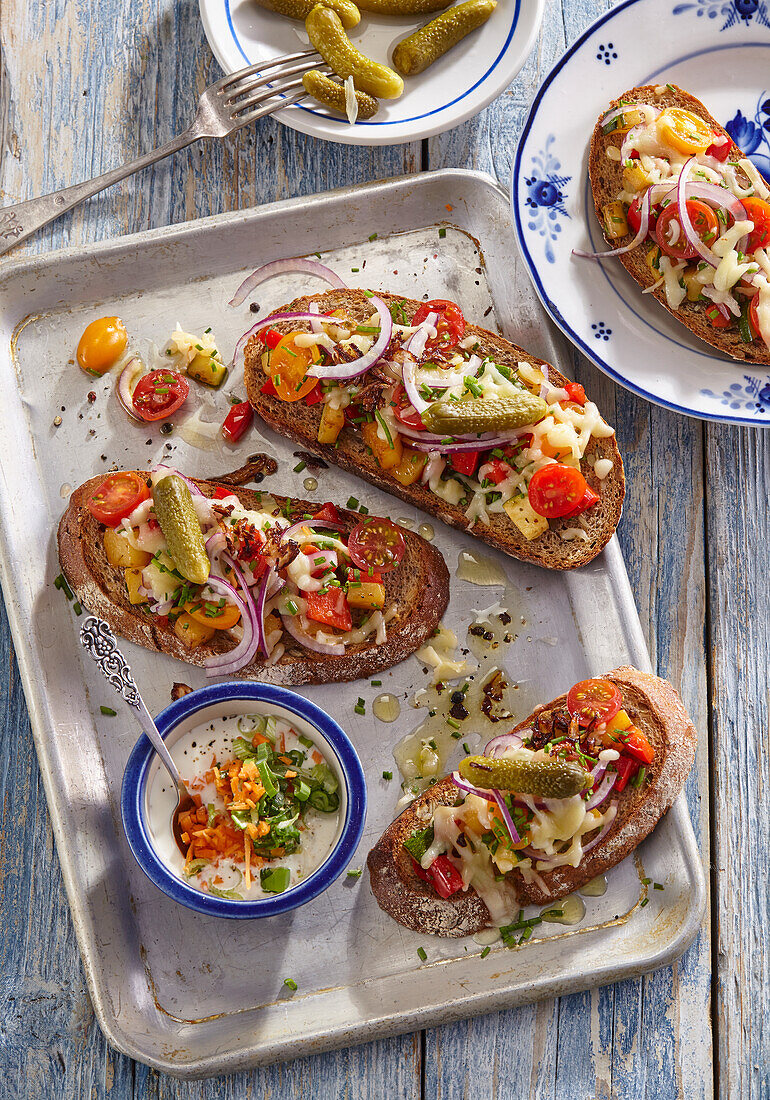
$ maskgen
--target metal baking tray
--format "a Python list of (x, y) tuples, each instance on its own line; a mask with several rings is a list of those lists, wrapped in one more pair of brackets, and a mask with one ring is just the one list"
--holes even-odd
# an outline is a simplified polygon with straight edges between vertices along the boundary
[[(682, 798), (635, 855), (610, 873), (607, 894), (586, 900), (586, 918), (574, 929), (542, 924), (528, 943), (512, 950), (496, 943), (484, 958), (475, 940), (441, 941), (408, 932), (379, 911), (364, 876), (339, 881), (316, 901), (285, 917), (251, 923), (208, 919), (176, 905), (146, 880), (129, 853), (119, 820), (119, 794), (123, 768), (139, 732), (127, 714), (104, 718), (99, 706), (116, 702), (77, 644), (78, 620), (53, 581), (59, 571), (54, 534), (70, 488), (111, 465), (141, 467), (165, 457), (185, 472), (206, 476), (239, 466), (240, 455), (263, 449), (278, 457), (279, 473), (263, 484), (281, 493), (341, 501), (354, 494), (371, 511), (422, 523), (426, 516), (338, 470), (321, 471), (315, 494), (302, 489), (309, 471), (294, 473), (293, 445), (257, 428), (238, 454), (213, 441), (194, 447), (189, 429), (167, 436), (128, 423), (115, 401), (112, 379), (90, 381), (72, 363), (79, 334), (94, 315), (119, 314), (138, 344), (163, 343), (178, 320), (188, 330), (211, 325), (226, 356), (252, 315), (225, 305), (244, 273), (271, 258), (317, 252), (353, 285), (382, 287), (405, 295), (456, 298), (469, 317), (494, 327), (544, 358), (563, 362), (519, 258), (505, 194), (490, 178), (474, 172), (447, 170), (336, 191), (5, 264), (0, 279), (0, 375), (5, 416), (0, 492), (0, 557), (4, 590), (62, 868), (93, 1004), (103, 1031), (115, 1047), (159, 1069), (184, 1077), (212, 1075), (312, 1053), (627, 978), (673, 961), (696, 935), (705, 903), (704, 877), (685, 803)], [(452, 600), (444, 622), (464, 639), (475, 610), (499, 601), (503, 590), (464, 582), (455, 576), (460, 553), (480, 550), (503, 569), (517, 601), (514, 641), (495, 652), (493, 661), (508, 670), (517, 717), (582, 678), (627, 662), (647, 669), (649, 662), (617, 540), (576, 575), (546, 572), (499, 555), (436, 521), (435, 539), (452, 571)], [(394, 766), (392, 747), (426, 716), (409, 702), (429, 678), (414, 656), (381, 677), (382, 689), (362, 682), (302, 689), (346, 728), (362, 756), (369, 787), (369, 820), (353, 866), (363, 866), (372, 843), (394, 815), (399, 783), (381, 777)], [(137, 681), (156, 712), (168, 703), (172, 681), (202, 684), (202, 672), (126, 644)], [(305, 289), (295, 277), (259, 288), (262, 314)], [(390, 725), (372, 717), (372, 699), (383, 690), (401, 699), (401, 717)], [(644, 904), (643, 876), (665, 885)], [(353, 713), (358, 696), (366, 699), (366, 717)], [(288, 975), (298, 983), (295, 994), (282, 985)]]

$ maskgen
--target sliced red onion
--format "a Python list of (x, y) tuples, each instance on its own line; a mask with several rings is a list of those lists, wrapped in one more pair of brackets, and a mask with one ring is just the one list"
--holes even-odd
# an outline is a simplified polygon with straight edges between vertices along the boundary
[(300, 312), (274, 314), (265, 318), (254, 325), (245, 333), (241, 336), (236, 345), (230, 365), (231, 376), (228, 382), (228, 390), (234, 387), (233, 374), (246, 346), (250, 338), (271, 325), (283, 322), (296, 321), (306, 321), (312, 323), (318, 320), (317, 314)]
[[(442, 442), (440, 437), (429, 436), (428, 440), (424, 442), (420, 440), (418, 432), (413, 437), (410, 432), (410, 446), (422, 451), (431, 452), (438, 451), (443, 454), (473, 450), (478, 451), (485, 451), (514, 441), (518, 437), (510, 433), (492, 436), (485, 435), (473, 440), (465, 440), (454, 442)], [(399, 433), (404, 434), (400, 424)], [(424, 437), (429, 433), (422, 433)]]
[(376, 363), (382, 357), (390, 342), (393, 326), (390, 311), (383, 301), (375, 295), (371, 295), (371, 301), (379, 314), (380, 324), (380, 332), (377, 339), (367, 353), (350, 362), (335, 365), (325, 366), (315, 364), (308, 368), (308, 375), (322, 379), (350, 379), (363, 373)]
[(150, 608), (154, 615), (155, 614), (161, 616), (168, 615), (171, 610), (174, 606), (174, 599), (169, 599), (162, 602), (158, 602)]
[(275, 569), (271, 566), (265, 574), (261, 582), (256, 602), (256, 613), (259, 638), (259, 645), (266, 657), (270, 656), (273, 647), (268, 647), (264, 625), (265, 615), (265, 607), (272, 578), (275, 574)]
[(161, 473), (165, 476), (173, 475), (179, 477), (187, 486), (192, 496), (202, 497), (204, 495), (200, 489), (194, 481), (182, 474), (175, 468), (163, 463), (157, 465), (151, 470), (152, 474)]
[(222, 531), (218, 530), (211, 535), (207, 540), (205, 544), (206, 552), (212, 563), (226, 547), (227, 543), (224, 535)]
[(417, 388), (415, 375), (416, 369), (416, 361), (411, 358), (411, 352), (409, 352), (409, 356), (402, 366), (402, 377), (405, 390), (411, 404), (418, 413), (422, 413), (432, 403), (422, 398)]
[(520, 842), (520, 837), (517, 831), (503, 796), (501, 792), (493, 789), (492, 793), (506, 825), (514, 844)]
[(412, 335), (405, 346), (405, 348), (418, 362), (424, 353), (428, 337), (428, 327), (435, 327), (435, 323), (437, 319), (437, 314), (431, 311)]
[(621, 255), (633, 250), (646, 238), (649, 224), (651, 202), (650, 189), (645, 194), (640, 209), (640, 225), (636, 235), (629, 244), (607, 251), (595, 252), (573, 249), (572, 254), (581, 258), (603, 259)]
[(299, 617), (282, 613), (281, 617), (284, 628), (291, 637), (306, 649), (326, 655), (335, 656), (342, 656), (346, 653), (344, 644), (326, 643), (318, 642), (314, 637), (304, 630), (298, 621)]
[[(687, 177), (696, 158), (692, 156), (682, 168), (677, 185), (678, 218), (687, 241), (699, 256), (716, 269), (722, 260), (700, 237), (693, 227), (687, 208), (687, 199), (696, 197), (704, 199), (721, 209), (727, 209), (736, 221), (747, 219), (747, 213), (744, 206), (724, 188), (711, 184), (687, 184)], [(738, 247), (745, 244), (745, 238), (738, 242)], [(725, 195), (729, 196), (729, 201), (725, 201)]]
[(600, 805), (606, 800), (615, 784), (617, 777), (617, 772), (613, 770), (607, 773), (586, 804), (586, 810), (589, 811)]
[(311, 314), (315, 315), (316, 319), (311, 321), (311, 327), (314, 334), (322, 334), (324, 331), (322, 323), (318, 317), (320, 311), (320, 307), (317, 302), (310, 302), (308, 309)]
[(533, 732), (530, 730), (525, 730), (520, 734), (511, 732), (506, 734), (499, 735), (488, 742), (484, 749), (484, 755), (494, 757), (498, 756), (507, 749), (515, 749), (523, 746), (523, 735)]
[(300, 257), (273, 261), (257, 269), (243, 281), (228, 304), (234, 308), (243, 303), (253, 290), (267, 280), (277, 275), (299, 273), (313, 275), (323, 280), (336, 289), (347, 289), (346, 285), (332, 270), (316, 261)]
[(243, 596), (227, 581), (213, 574), (209, 576), (207, 583), (214, 591), (218, 592), (236, 605), (240, 610), (243, 629), (243, 637), (236, 647), (224, 653), (207, 658), (205, 662), (206, 674), (210, 676), (232, 674), (236, 673), (248, 665), (256, 654), (260, 643), (261, 629), (257, 629), (257, 616), (251, 596), (239, 571), (232, 560), (228, 558), (228, 564), (234, 571), (242, 587)]
[(345, 524), (341, 522), (333, 522), (321, 519), (313, 519), (309, 520), (303, 520), (296, 523), (283, 530), (282, 535), (282, 539), (290, 539), (303, 528), (314, 529), (320, 527), (341, 531), (345, 530)]
[(135, 356), (128, 360), (118, 379), (117, 388), (118, 399), (125, 412), (134, 420), (142, 423), (144, 419), (137, 415), (133, 402), (133, 392), (139, 376), (143, 370), (143, 365), (140, 359)]
[(583, 846), (583, 856), (589, 852), (601, 842), (610, 830), (615, 820), (616, 814), (613, 814), (611, 818), (606, 822), (597, 836), (587, 844)]
[(464, 792), (475, 795), (489, 802), (496, 802), (493, 790), (478, 788), (472, 785), (465, 780), (456, 771), (452, 773), (451, 778), (454, 785)]
[(601, 119), (600, 126), (603, 128), (620, 116), (635, 110), (637, 111), (641, 108), (652, 112), (650, 120), (660, 114), (660, 109), (655, 107), (650, 104), (627, 104), (615, 108), (608, 111), (606, 115)]
[(311, 572), (320, 569), (325, 569), (329, 568), (336, 569), (338, 564), (338, 556), (335, 550), (321, 550), (316, 553), (307, 555)]

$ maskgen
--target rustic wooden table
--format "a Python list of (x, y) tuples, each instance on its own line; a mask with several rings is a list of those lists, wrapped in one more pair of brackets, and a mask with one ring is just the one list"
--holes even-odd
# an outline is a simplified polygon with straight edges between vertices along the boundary
[[(8, 672), (0, 692), (0, 1013), (0, 1096), (49, 1098), (213, 1097), (507, 1097), (599, 1098), (768, 1096), (768, 971), (767, 814), (760, 799), (768, 768), (768, 577), (770, 450), (766, 432), (704, 424), (665, 412), (621, 390), (574, 353), (575, 376), (587, 381), (618, 433), (630, 486), (619, 534), (654, 666), (678, 685), (702, 735), (696, 767), (686, 787), (689, 806), (711, 882), (711, 909), (697, 940), (677, 965), (627, 983), (233, 1077), (181, 1084), (109, 1049), (95, 1021), (84, 980), (53, 841), (7, 623), (0, 619), (0, 660)], [(220, 74), (203, 36), (195, 0), (54, 0), (5, 0), (0, 7), (0, 202), (15, 202), (87, 178), (168, 139), (188, 116), (197, 94)], [(369, 149), (323, 144), (267, 120), (223, 143), (198, 145), (95, 199), (27, 244), (32, 253), (344, 185), (446, 166), (475, 167), (507, 183), (515, 141), (534, 91), (563, 50), (607, 4), (604, 0), (549, 0), (540, 39), (520, 76), (496, 102), (470, 123), (421, 144)]]

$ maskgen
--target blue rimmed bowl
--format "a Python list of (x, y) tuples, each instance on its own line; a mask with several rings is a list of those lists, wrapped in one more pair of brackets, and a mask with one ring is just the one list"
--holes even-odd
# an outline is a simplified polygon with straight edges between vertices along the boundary
[(162, 891), (181, 904), (200, 913), (235, 919), (251, 919), (279, 915), (305, 904), (326, 890), (343, 872), (353, 857), (363, 831), (367, 803), (364, 773), (356, 751), (341, 727), (315, 704), (286, 689), (254, 683), (230, 682), (197, 689), (169, 706), (156, 717), (156, 725), (170, 748), (185, 734), (208, 721), (239, 712), (246, 714), (273, 714), (289, 721), (298, 732), (312, 740), (338, 778), (340, 799), (339, 824), (336, 837), (325, 860), (309, 876), (279, 895), (241, 902), (206, 894), (184, 882), (162, 857), (150, 823), (148, 800), (150, 789), (162, 766), (148, 739), (143, 734), (131, 754), (124, 775), (121, 802), (123, 824), (130, 849), (144, 873)]

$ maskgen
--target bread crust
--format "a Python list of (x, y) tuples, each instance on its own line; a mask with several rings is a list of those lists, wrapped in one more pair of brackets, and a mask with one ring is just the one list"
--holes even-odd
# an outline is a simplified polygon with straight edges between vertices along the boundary
[[(514, 870), (506, 878), (515, 888), (515, 905), (544, 905), (569, 894), (623, 860), (651, 831), (673, 804), (683, 786), (695, 759), (697, 735), (678, 693), (668, 681), (623, 665), (602, 677), (616, 683), (623, 694), (623, 707), (656, 748), (656, 755), (643, 788), (627, 787), (617, 799), (618, 811), (610, 831), (598, 846), (590, 851), (576, 868), (565, 866), (541, 874), (547, 893), (535, 883), (527, 884)], [(443, 900), (414, 873), (412, 861), (402, 844), (413, 832), (424, 827), (434, 805), (454, 805), (459, 793), (448, 776), (422, 794), (391, 824), (369, 854), (368, 865), (372, 890), (381, 908), (400, 923), (413, 930), (429, 934), (457, 937), (476, 933), (490, 924), (490, 911), (472, 887)], [(549, 708), (565, 704), (566, 694), (548, 704)], [(531, 725), (532, 715), (514, 728), (518, 731)]]
[[(318, 684), (359, 679), (394, 666), (414, 652), (435, 630), (447, 606), (449, 594), (449, 574), (441, 553), (417, 534), (402, 529), (406, 547), (400, 568), (383, 575), (387, 604), (397, 603), (398, 611), (388, 624), (386, 641), (379, 646), (372, 638), (349, 648), (344, 656), (329, 656), (306, 651), (284, 632), (286, 651), (273, 666), (256, 657), (238, 676), (278, 685)], [(218, 631), (211, 642), (189, 651), (170, 627), (158, 623), (128, 602), (122, 570), (110, 565), (103, 550), (102, 527), (85, 506), (103, 477), (91, 478), (73, 492), (58, 529), (59, 557), (62, 569), (79, 601), (94, 614), (105, 619), (116, 634), (148, 649), (168, 654), (192, 665), (203, 666), (207, 657), (233, 649), (235, 643)], [(258, 508), (260, 499), (268, 495), (284, 508), (288, 499), (265, 490), (260, 492), (227, 484), (226, 488), (237, 496), (247, 509)], [(310, 511), (317, 511), (321, 504), (292, 499), (287, 510), (290, 519), (298, 519)], [(347, 535), (362, 518), (358, 513), (338, 508)], [(211, 496), (218, 483), (191, 478), (206, 496)]]
[[(623, 464), (614, 436), (590, 442), (581, 469), (589, 485), (600, 495), (600, 502), (585, 513), (588, 540), (563, 541), (558, 532), (575, 525), (575, 519), (552, 519), (550, 531), (529, 543), (506, 515), (491, 514), (489, 526), (478, 521), (471, 530), (473, 535), (510, 556), (551, 569), (567, 570), (583, 566), (599, 554), (614, 533), (620, 518), (625, 491)], [(358, 432), (343, 429), (336, 446), (320, 444), (317, 439), (321, 405), (288, 404), (260, 391), (266, 379), (261, 363), (263, 345), (253, 338), (245, 348), (245, 377), (248, 399), (259, 416), (275, 431), (300, 443), (303, 447), (462, 531), (472, 528), (461, 507), (448, 504), (419, 483), (405, 488), (382, 471)], [(568, 381), (556, 369), (495, 333), (468, 323), (465, 334), (476, 336), (485, 352), (493, 354), (498, 362), (515, 367), (522, 359), (537, 367), (548, 366), (550, 379), (558, 386)], [(372, 304), (362, 291), (333, 291), (299, 298), (275, 312), (306, 312), (311, 302), (318, 303), (322, 311), (341, 308), (362, 321), (372, 314)], [(406, 315), (411, 318), (422, 303), (377, 290), (384, 303), (403, 302)], [(596, 476), (593, 466), (600, 457), (613, 461), (612, 472), (601, 482)], [(280, 332), (310, 327), (304, 323), (275, 324)]]
[[(624, 103), (646, 103), (660, 108), (677, 107), (690, 111), (706, 121), (715, 132), (732, 140), (729, 134), (711, 115), (702, 102), (675, 85), (666, 85), (664, 92), (658, 95), (653, 85), (631, 88), (610, 103), (597, 122), (591, 140), (589, 159), (589, 176), (597, 217), (604, 233), (602, 210), (606, 204), (615, 201), (622, 190), (622, 163), (607, 156), (608, 147), (620, 148), (625, 136), (613, 131), (607, 135), (602, 132), (601, 121), (608, 111)], [(745, 344), (738, 331), (713, 328), (707, 318), (705, 304), (685, 300), (678, 310), (670, 309), (666, 299), (665, 291), (662, 287), (650, 293), (669, 313), (698, 337), (720, 352), (738, 361), (770, 364), (770, 349), (761, 341)], [(646, 289), (657, 281), (645, 259), (648, 243), (644, 241), (632, 251), (617, 258), (639, 285)], [(630, 231), (625, 237), (611, 240), (604, 236), (613, 249), (629, 243), (635, 235)], [(734, 163), (747, 155), (734, 145), (727, 162)]]

